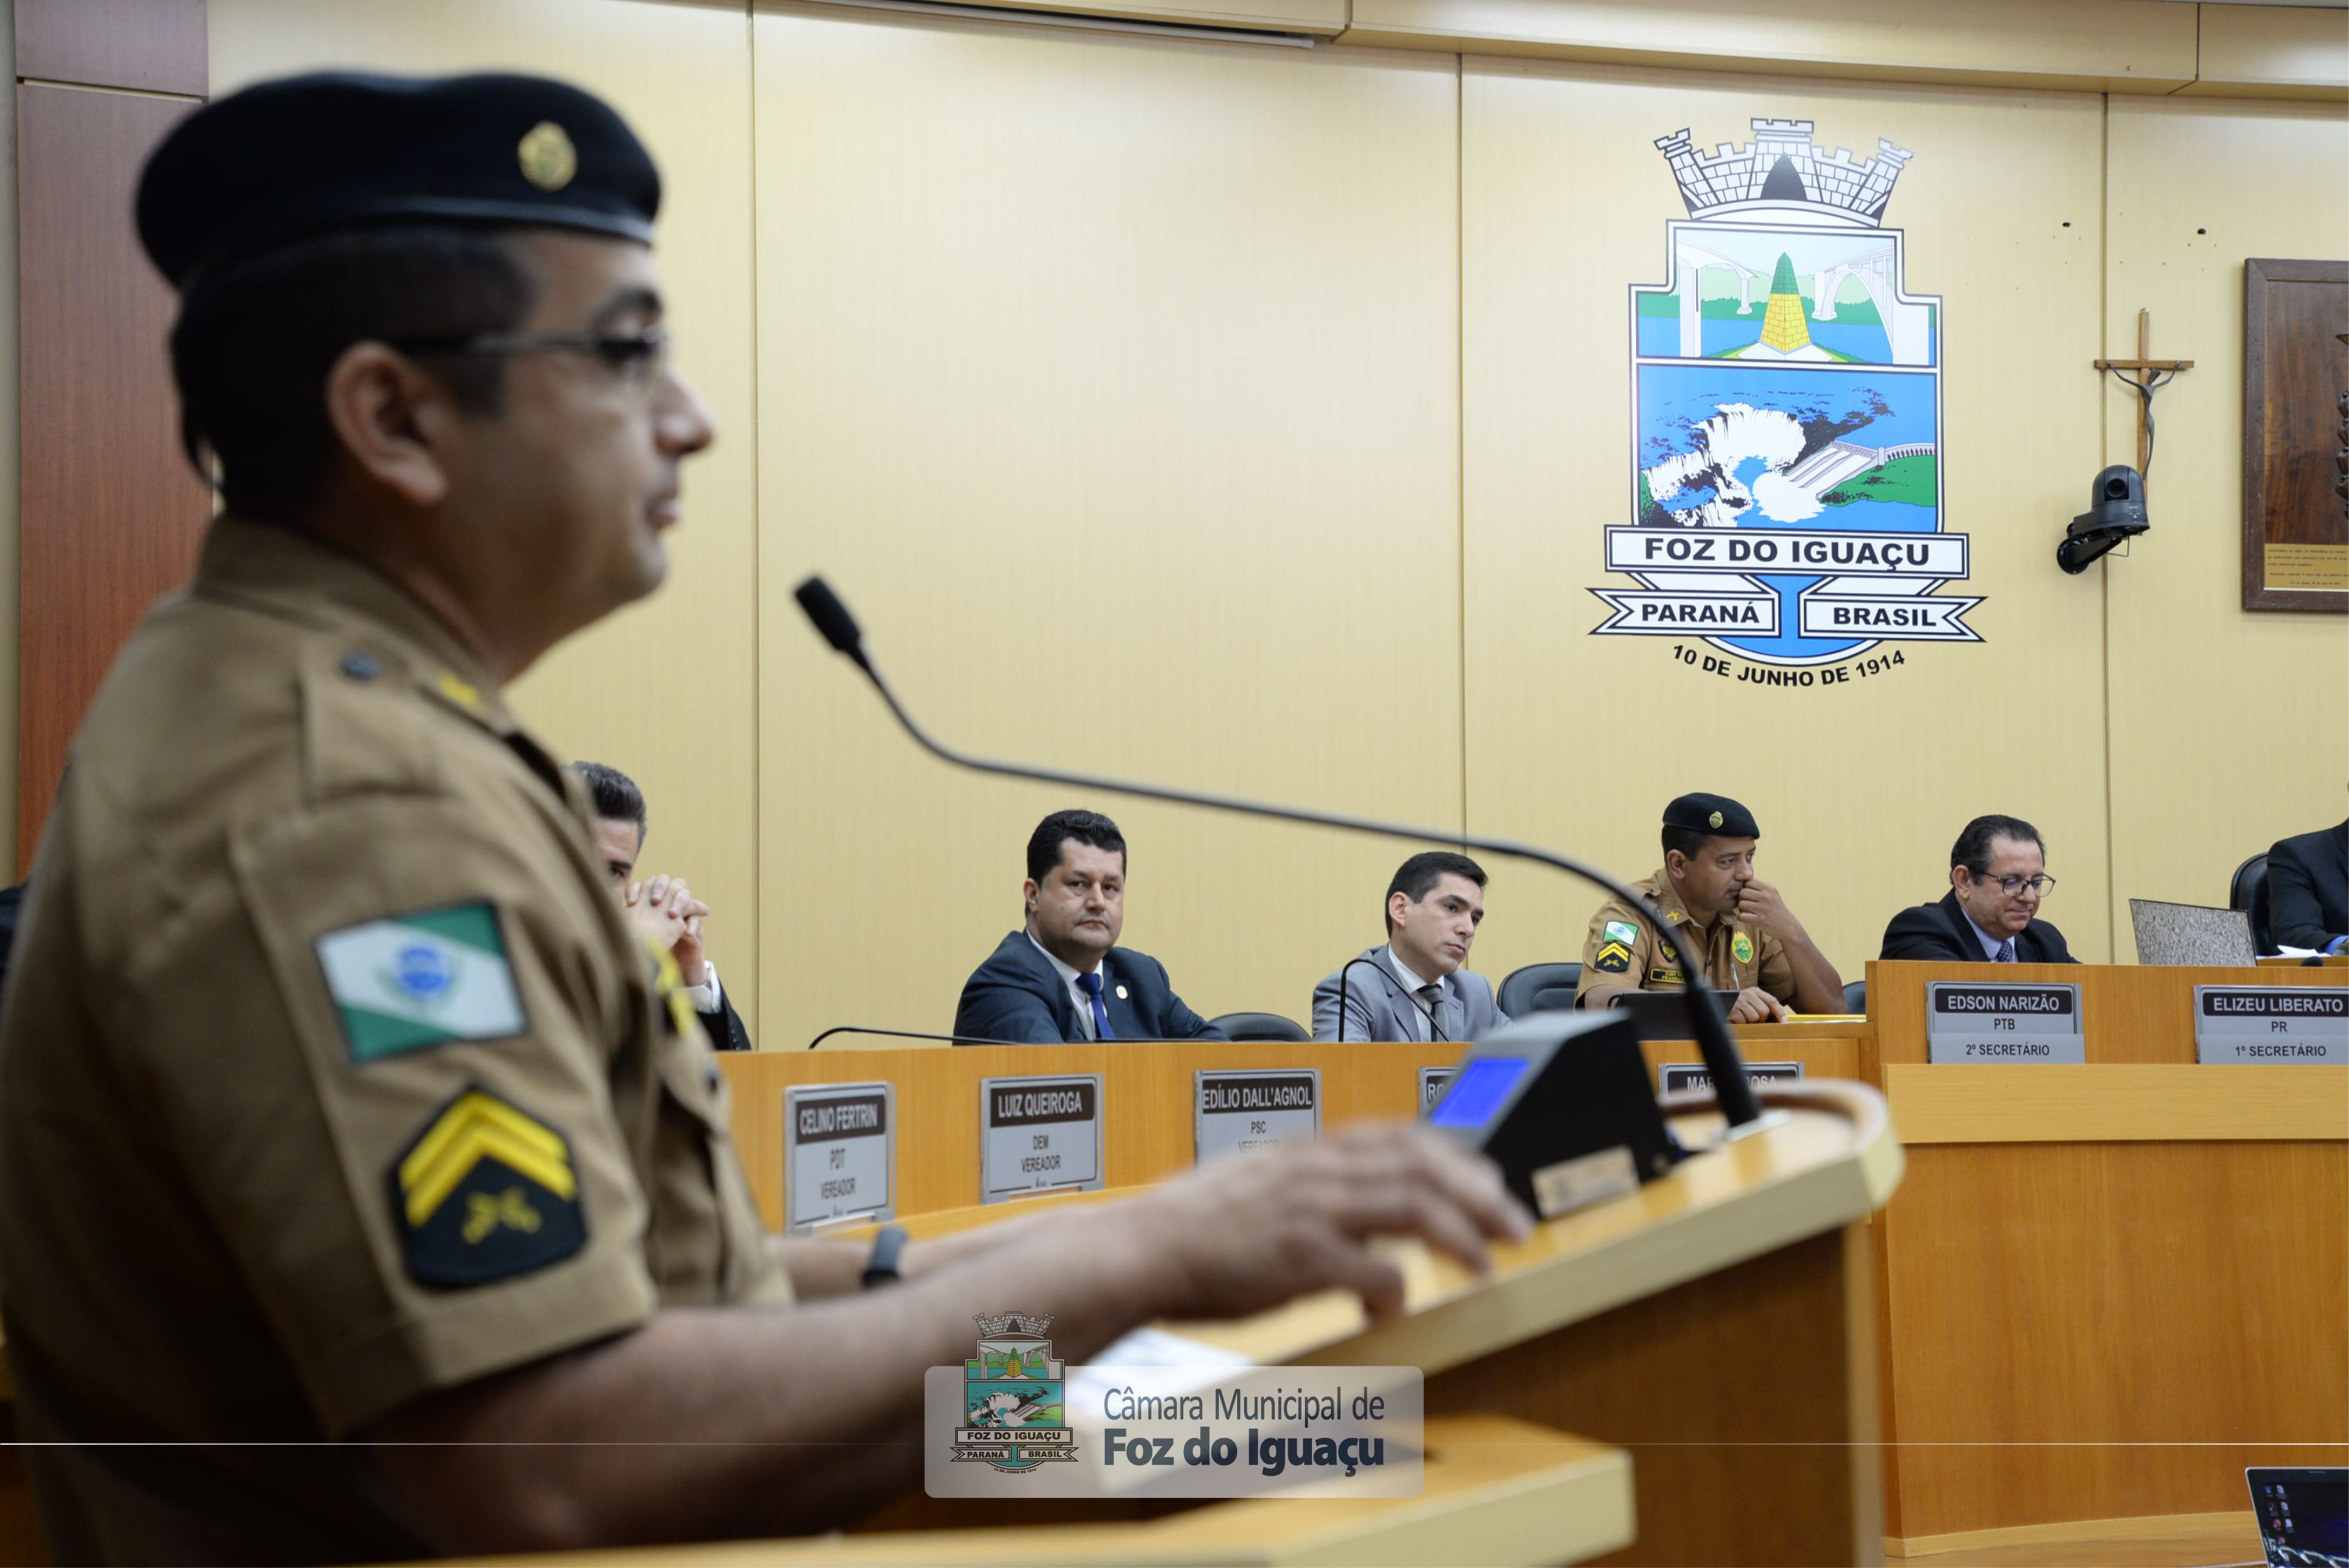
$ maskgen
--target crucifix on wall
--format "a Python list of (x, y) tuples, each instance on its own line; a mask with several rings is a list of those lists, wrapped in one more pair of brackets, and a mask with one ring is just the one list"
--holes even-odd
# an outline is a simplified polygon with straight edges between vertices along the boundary
[(2181, 372), (2194, 367), (2194, 360), (2156, 360), (2150, 357), (2150, 309), (2141, 309), (2138, 315), (2137, 356), (2133, 359), (2097, 358), (2092, 363), (2096, 369), (2111, 373), (2137, 392), (2139, 400), (2136, 467), (2142, 480), (2147, 474), (2152, 457), (2155, 429), (2152, 409), (2154, 394)]

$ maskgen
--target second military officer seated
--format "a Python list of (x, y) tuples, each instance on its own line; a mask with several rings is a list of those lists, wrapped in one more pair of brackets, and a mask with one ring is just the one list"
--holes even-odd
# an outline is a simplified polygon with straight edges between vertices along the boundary
[(1484, 1161), (1400, 1126), (1220, 1162), (1130, 1200), (935, 1243), (771, 1242), (730, 1137), (729, 1096), (672, 962), (636, 938), (589, 836), (585, 796), (514, 721), (502, 689), (555, 645), (658, 583), (685, 459), (713, 438), (710, 410), (664, 362), (663, 304), (648, 244), (660, 183), (646, 151), (609, 107), (562, 84), (510, 76), (419, 82), (332, 75), (260, 85), (194, 109), (154, 153), (140, 186), (140, 234), (181, 302), (172, 348), (188, 436), (217, 467), (224, 494), (190, 586), (147, 614), (90, 707), (45, 830), (0, 1032), (0, 1304), (14, 1401), (51, 1562), (361, 1562), (828, 1529), (919, 1480), (924, 1373), (969, 1354), (974, 1311), (1049, 1312), (1071, 1361), (1152, 1318), (1236, 1315), (1332, 1286), (1399, 1311), (1402, 1275), (1367, 1244), (1379, 1231), (1413, 1230), (1468, 1261), (1526, 1223)]
[(1156, 958), (1116, 944), (1123, 930), (1126, 845), (1113, 820), (1094, 811), (1063, 810), (1048, 815), (1034, 830), (1027, 849), (1028, 875), (1021, 890), (1027, 918), (968, 978), (959, 1002), (953, 1033), (964, 1039), (1026, 1043), (1226, 1037), (1182, 1002)]
[[(1733, 1023), (1781, 1020), (1789, 1008), (1812, 1014), (1842, 1011), (1841, 980), (1775, 888), (1754, 875), (1759, 828), (1747, 808), (1724, 796), (1694, 792), (1676, 799), (1664, 810), (1661, 836), (1665, 865), (1651, 880), (1632, 886), (1686, 934), (1706, 964), (1702, 984), (1737, 994), (1728, 1011)], [(1675, 949), (1654, 930), (1649, 915), (1619, 900), (1609, 900), (1593, 917), (1584, 949), (1577, 1005), (1603, 1007), (1625, 991), (1681, 988), (1685, 980)]]

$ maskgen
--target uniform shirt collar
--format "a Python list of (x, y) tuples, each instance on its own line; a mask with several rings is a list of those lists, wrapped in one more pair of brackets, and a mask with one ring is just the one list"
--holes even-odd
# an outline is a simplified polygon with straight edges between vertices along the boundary
[(240, 603), (278, 619), (305, 623), (349, 640), (351, 655), (397, 662), (403, 676), (429, 696), (502, 737), (518, 731), (494, 677), (453, 631), (404, 589), (360, 557), (302, 531), (223, 514), (212, 521), (201, 550), (191, 590), (198, 596)]
[(1649, 884), (1653, 892), (1652, 902), (1667, 920), (1676, 924), (1689, 925), (1694, 923), (1669, 876), (1667, 870), (1661, 868), (1652, 876)]

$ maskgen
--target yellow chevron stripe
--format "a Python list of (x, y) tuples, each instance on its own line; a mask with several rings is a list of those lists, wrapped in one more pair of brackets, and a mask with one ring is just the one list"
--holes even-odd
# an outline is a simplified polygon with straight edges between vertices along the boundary
[(521, 1142), (534, 1146), (549, 1156), (560, 1157), (564, 1146), (560, 1138), (533, 1119), (483, 1091), (477, 1089), (469, 1091), (443, 1112), (429, 1133), (402, 1161), (399, 1177), (403, 1189), (412, 1185), (417, 1172), (438, 1159), (441, 1150), (478, 1120), (503, 1127)]
[(1630, 959), (1630, 950), (1619, 942), (1610, 941), (1602, 946), (1596, 955), (1596, 960), (1602, 960), (1611, 957), (1620, 958), (1628, 966)]
[(422, 1225), (484, 1158), (493, 1158), (562, 1199), (570, 1199), (575, 1191), (575, 1180), (567, 1161), (543, 1159), (536, 1150), (521, 1147), (498, 1129), (478, 1127), (463, 1134), (446, 1154), (406, 1190), (406, 1209), (410, 1224)]
[(490, 1152), (564, 1198), (574, 1191), (566, 1149), (560, 1137), (525, 1114), (480, 1090), (472, 1090), (449, 1108), (401, 1163), (397, 1175), (413, 1222), (419, 1222), (471, 1169), (482, 1152)]

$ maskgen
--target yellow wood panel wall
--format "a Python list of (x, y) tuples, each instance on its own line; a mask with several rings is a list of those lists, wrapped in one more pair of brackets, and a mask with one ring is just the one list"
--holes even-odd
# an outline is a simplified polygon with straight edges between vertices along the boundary
[[(1901, 87), (1323, 48), (1306, 52), (729, 0), (212, 1), (215, 88), (320, 64), (421, 71), (509, 66), (574, 76), (620, 102), (660, 157), (669, 189), (662, 249), (686, 363), (726, 427), (718, 450), (694, 463), (668, 589), (554, 655), (516, 696), (551, 747), (626, 768), (653, 798), (648, 867), (683, 872), (717, 906), (712, 948), (762, 1042), (792, 1047), (830, 1023), (944, 1029), (963, 975), (1017, 919), (1021, 843), (1036, 817), (1074, 795), (957, 775), (918, 755), (800, 622), (788, 593), (805, 571), (830, 573), (920, 714), (975, 749), (1566, 843), (1627, 874), (1651, 870), (1661, 800), (1692, 786), (1739, 793), (1764, 818), (1764, 865), (1852, 978), (1895, 907), (1942, 887), (1948, 840), (1974, 810), (2016, 810), (2045, 829), (2064, 889), (2048, 909), (2085, 958), (2127, 957), (2127, 894), (2219, 903), (2232, 863), (2279, 834), (2337, 820), (2349, 758), (2342, 622), (2234, 609), (2241, 256), (2345, 253), (2349, 153), (2338, 108)], [(1887, 218), (1907, 232), (1909, 287), (1946, 300), (1947, 525), (1971, 536), (1983, 646), (1908, 645), (1903, 667), (1836, 692), (1736, 688), (1670, 666), (1663, 643), (1591, 636), (1599, 526), (1619, 519), (1630, 439), (1627, 285), (1659, 279), (1677, 194), (1652, 137), (1688, 125), (1700, 143), (1741, 139), (1753, 114), (1813, 117), (1827, 144), (1914, 148)], [(1134, 841), (1130, 941), (1162, 956), (1199, 1008), (1304, 1011), (1312, 980), (1379, 936), (1377, 898), (1402, 847), (1101, 799)], [(2164, 402), (2153, 532), (2127, 560), (2064, 578), (2051, 547), (2106, 454), (2127, 455), (2128, 409), (2085, 366), (2153, 305), (2159, 348), (2201, 361)], [(1543, 873), (1498, 864), (1479, 968), (1574, 955), (1594, 894)], [(2195, 720), (2243, 726), (2254, 743), (2185, 743)]]
[(418, 73), (513, 68), (572, 78), (616, 102), (658, 160), (665, 184), (659, 255), (681, 362), (715, 409), (720, 442), (685, 469), (685, 521), (669, 536), (670, 574), (662, 593), (564, 645), (515, 686), (518, 714), (559, 758), (590, 758), (620, 768), (645, 787), (652, 819), (643, 867), (684, 875), (713, 908), (707, 942), (733, 1000), (755, 1032), (759, 986), (754, 794), (756, 555), (749, 20), (744, 6), (643, 0), (220, 0), (208, 7), (214, 94), (273, 74), (334, 67)]
[[(2154, 356), (2194, 359), (2197, 366), (2156, 397), (2157, 442), (2147, 491), (2152, 531), (2103, 566), (2111, 634), (2112, 831), (2116, 959), (2135, 958), (2126, 903), (2128, 896), (2220, 904), (2234, 866), (2279, 838), (2339, 822), (2349, 807), (2349, 619), (2338, 614), (2242, 611), (2240, 591), (2243, 257), (2349, 258), (2349, 115), (2313, 105), (2178, 98), (2111, 104), (2106, 344), (2115, 354), (2134, 355), (2137, 311), (2152, 310)], [(2135, 462), (2136, 395), (2115, 387), (2102, 400), (2109, 461)], [(2070, 491), (2085, 505), (2085, 474)]]
[[(2103, 956), (2102, 650), (2096, 592), (2055, 570), (2052, 546), (2095, 463), (2099, 209), (2100, 102), (2095, 97), (1847, 87), (1526, 62), (1471, 61), (1464, 82), (1467, 709), (1469, 816), (1475, 829), (1577, 845), (1605, 865), (1644, 875), (1661, 861), (1657, 829), (1664, 801), (1692, 789), (1728, 793), (1752, 807), (1763, 830), (1759, 865), (1848, 979), (1857, 979), (1893, 912), (1946, 889), (1949, 846), (1965, 820), (1986, 810), (2022, 815), (2041, 827), (2064, 888), (2049, 910), (2084, 958)], [(1753, 115), (1814, 119), (1822, 144), (1873, 151), (1879, 136), (1914, 151), (1883, 221), (1906, 232), (1907, 288), (1944, 299), (1943, 527), (1970, 535), (1979, 645), (1899, 644), (1903, 665), (1832, 689), (1760, 688), (1679, 665), (1670, 638), (1589, 635), (1606, 611), (1585, 589), (1626, 581), (1603, 573), (1602, 527), (1632, 521), (1629, 285), (1667, 279), (1665, 222), (1686, 215), (1676, 183), (1652, 139), (1688, 126), (1697, 145), (1748, 139)], [(1489, 916), (1484, 969), (1578, 955), (1596, 894), (1515, 881)]]
[(947, 1030), (964, 976), (1019, 919), (1025, 839), (1047, 810), (1085, 804), (1113, 814), (1131, 843), (1125, 939), (1167, 962), (1179, 991), (1203, 1014), (1252, 1007), (1303, 1015), (1314, 980), (1382, 936), (1381, 892), (1407, 847), (969, 777), (917, 754), (856, 676), (801, 622), (789, 593), (803, 573), (822, 570), (848, 600), (912, 707), (951, 742), (1054, 765), (1452, 824), (1460, 821), (1454, 65), (1391, 53), (1229, 46), (762, 7), (758, 19), (762, 898), (770, 1043), (795, 1044), (840, 1021)]
[(2195, 77), (2197, 8), (2161, 0), (2072, 0), (2052, 6), (2031, 0), (1884, 0), (1862, 7), (1836, 0), (1784, 0), (1767, 6), (1715, 0), (1354, 0), (1344, 41), (1578, 57), (1620, 64), (1690, 65), (1825, 76), (1888, 76), (2168, 92)]

